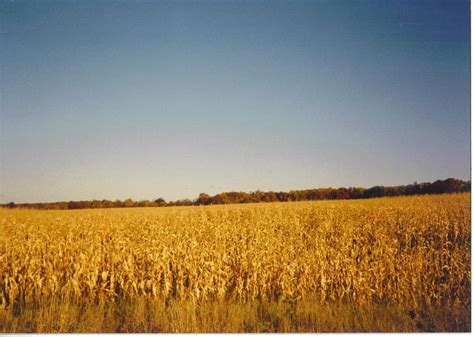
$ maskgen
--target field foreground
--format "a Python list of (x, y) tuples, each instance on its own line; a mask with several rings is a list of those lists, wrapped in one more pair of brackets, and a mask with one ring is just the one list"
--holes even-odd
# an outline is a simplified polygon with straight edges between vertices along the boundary
[(0, 210), (0, 332), (161, 332), (368, 331), (470, 331), (471, 283), (471, 228), (470, 193), (447, 195), (387, 198), (382, 199), (159, 208), (105, 209), (68, 211)]

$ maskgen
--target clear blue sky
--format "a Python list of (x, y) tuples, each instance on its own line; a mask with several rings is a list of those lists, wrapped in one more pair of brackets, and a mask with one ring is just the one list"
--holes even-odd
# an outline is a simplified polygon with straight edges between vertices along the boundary
[(0, 202), (29, 202), (92, 199), (114, 199), (195, 198), (201, 192), (212, 194), (224, 191), (287, 190), (320, 187), (395, 185), (451, 177), (470, 179), (470, 22), (468, 1), (233, 1), (10, 1), (0, 0), (0, 61), (1, 65)]

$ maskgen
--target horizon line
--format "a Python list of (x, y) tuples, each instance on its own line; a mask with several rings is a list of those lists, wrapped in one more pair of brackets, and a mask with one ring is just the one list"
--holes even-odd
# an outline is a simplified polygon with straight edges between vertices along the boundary
[(379, 187), (385, 188), (404, 187), (415, 185), (432, 184), (436, 182), (445, 182), (449, 180), (455, 180), (464, 183), (469, 183), (470, 185), (471, 180), (465, 180), (457, 178), (450, 177), (443, 179), (438, 179), (431, 181), (425, 181), (421, 182), (415, 181), (409, 184), (389, 185), (383, 185), (379, 184), (368, 187), (360, 186), (344, 186), (334, 187), (330, 186), (299, 189), (292, 189), (284, 191), (269, 190), (265, 191), (259, 189), (247, 191), (240, 191), (234, 190), (221, 192), (211, 195), (205, 192), (200, 192), (198, 196), (194, 198), (183, 198), (172, 200), (167, 200), (159, 196), (152, 199), (134, 199), (129, 197), (122, 199), (118, 198), (112, 199), (108, 199), (104, 198), (100, 199), (94, 198), (90, 199), (70, 200), (43, 201), (25, 202), (14, 202), (12, 201), (0, 203), (0, 206), (5, 206), (13, 204), (16, 205), (27, 205), (50, 204), (77, 202), (109, 201), (114, 202), (120, 201), (121, 202), (130, 200), (134, 202), (154, 202), (161, 199), (167, 203), (174, 203), (186, 201), (196, 202), (202, 194), (206, 195), (211, 198), (227, 193), (240, 193), (253, 194), (258, 192), (265, 193), (287, 193), (317, 190), (331, 189), (332, 190), (344, 190), (359, 189), (368, 190)]

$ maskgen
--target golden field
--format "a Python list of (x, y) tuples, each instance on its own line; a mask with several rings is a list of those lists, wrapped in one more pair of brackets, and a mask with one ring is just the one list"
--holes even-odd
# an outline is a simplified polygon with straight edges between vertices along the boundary
[(204, 206), (50, 211), (0, 209), (0, 332), (141, 332), (330, 331), (470, 331), (471, 281), (471, 222), (470, 193), (446, 195), (402, 197), (358, 200)]

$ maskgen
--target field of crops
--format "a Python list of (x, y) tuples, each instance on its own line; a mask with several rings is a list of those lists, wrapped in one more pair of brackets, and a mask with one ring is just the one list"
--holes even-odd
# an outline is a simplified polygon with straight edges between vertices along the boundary
[(471, 281), (471, 224), (470, 194), (385, 198), (380, 199), (208, 206), (50, 211), (0, 209), (0, 332), (103, 332), (126, 331), (147, 332), (170, 331), (451, 331), (470, 331)]

